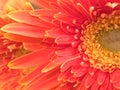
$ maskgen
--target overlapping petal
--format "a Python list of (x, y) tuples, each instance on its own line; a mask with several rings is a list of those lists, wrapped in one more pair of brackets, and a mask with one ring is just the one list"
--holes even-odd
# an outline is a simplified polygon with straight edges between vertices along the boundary
[[(24, 56), (15, 59), (9, 62), (8, 66), (11, 68), (16, 69), (20, 69), (22, 70), (33, 66), (37, 66), (38, 68), (31, 73), (27, 75), (20, 80), (20, 84), (27, 85), (26, 90), (36, 90), (34, 89), (41, 90), (96, 90), (115, 90), (119, 89), (120, 85), (119, 74), (120, 73), (119, 68), (117, 68), (113, 71), (111, 72), (107, 71), (107, 72), (92, 66), (90, 60), (92, 57), (86, 55), (85, 48), (81, 46), (82, 42), (83, 42), (83, 38), (80, 37), (84, 35), (85, 34), (81, 31), (85, 30), (86, 26), (89, 22), (90, 23), (94, 22), (101, 14), (109, 14), (113, 11), (115, 10), (119, 10), (120, 1), (118, 0), (66, 0), (68, 1), (62, 0), (32, 0), (30, 1), (39, 7), (44, 9), (35, 10), (31, 11), (32, 10), (28, 10), (12, 12), (8, 14), (9, 18), (13, 19), (16, 23), (9, 24), (3, 27), (2, 26), (2, 31), (6, 32), (5, 37), (8, 37), (8, 39), (13, 39), (15, 40), (24, 42), (24, 48), (33, 52)], [(14, 39), (14, 36), (18, 37), (16, 38), (18, 39)], [(45, 48), (48, 47), (50, 48)]]

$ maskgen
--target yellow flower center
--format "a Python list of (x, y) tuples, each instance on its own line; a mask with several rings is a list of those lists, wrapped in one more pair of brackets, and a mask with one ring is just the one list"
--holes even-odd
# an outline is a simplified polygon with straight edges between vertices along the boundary
[(112, 71), (116, 68), (120, 68), (120, 11), (116, 11), (112, 12), (110, 15), (104, 14), (102, 14), (101, 17), (100, 17), (95, 21), (87, 25), (86, 29), (83, 32), (84, 36), (83, 34), (83, 41), (82, 46), (85, 51), (85, 54), (88, 56), (92, 67), (98, 68), (105, 71)]

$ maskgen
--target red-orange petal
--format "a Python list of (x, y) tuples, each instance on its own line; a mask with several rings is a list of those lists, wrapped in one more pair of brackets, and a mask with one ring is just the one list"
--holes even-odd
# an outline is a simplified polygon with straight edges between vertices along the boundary
[(13, 24), (8, 24), (5, 26), (1, 28), (1, 30), (6, 32), (20, 35), (31, 37), (40, 38), (44, 36), (44, 32), (45, 31), (41, 30), (41, 28), (37, 26), (27, 25), (29, 24), (17, 23), (11, 23)]
[(49, 90), (57, 86), (58, 84), (59, 86), (59, 82), (57, 80), (58, 74), (59, 76), (59, 72), (58, 68), (56, 69), (55, 69), (47, 73), (42, 74), (42, 75), (35, 79), (33, 79), (35, 80), (28, 84), (28, 85), (26, 89), (29, 90)]
[(4, 37), (13, 41), (22, 42), (30, 43), (28, 42), (33, 43), (35, 43), (33, 44), (40, 42), (38, 43), (42, 42), (43, 39), (41, 38), (36, 38), (28, 37), (20, 35), (8, 33), (6, 33), (5, 32)]
[(81, 25), (85, 20), (85, 18), (81, 17), (82, 18), (77, 18), (77, 17), (65, 14), (59, 13), (57, 14), (55, 14), (54, 17), (55, 19), (59, 20), (64, 23), (77, 27), (77, 26), (80, 27)]
[(44, 15), (48, 16), (52, 16), (56, 13), (59, 12), (55, 9), (38, 9), (40, 10), (35, 10), (30, 12), (31, 15), (39, 17), (39, 16)]
[(68, 56), (73, 55), (77, 53), (77, 50), (71, 47), (70, 47), (56, 51), (56, 55), (59, 56)]
[(98, 73), (97, 79), (97, 83), (100, 85), (102, 85), (104, 82), (107, 75), (108, 74), (104, 72), (99, 70), (97, 73)]
[(48, 62), (49, 62), (50, 59), (49, 54), (50, 54), (52, 50), (47, 48), (43, 49), (39, 51), (36, 51), (26, 55), (20, 57), (13, 60), (8, 63), (8, 67), (16, 69), (19, 69), (31, 67), (37, 65), (42, 65)]
[(9, 0), (0, 0), (0, 10), (4, 10), (5, 6), (8, 1)]
[(75, 60), (73, 60), (66, 62), (63, 63), (60, 68), (61, 68), (61, 72), (63, 72), (67, 70), (69, 68), (77, 63), (77, 62), (76, 58)]
[(74, 40), (73, 36), (67, 35), (62, 35), (58, 37), (57, 37), (55, 41), (57, 44), (71, 44)]
[(95, 81), (91, 87), (91, 90), (99, 90), (100, 85), (98, 83), (96, 79)]
[(111, 73), (111, 77), (110, 80), (112, 83), (116, 83), (116, 82), (120, 81), (120, 76), (119, 72), (120, 74), (120, 69), (119, 69), (115, 70), (115, 71)]
[(88, 74), (85, 81), (85, 86), (86, 88), (90, 88), (92, 84), (93, 84), (96, 79), (96, 75), (98, 74), (92, 75)]
[(87, 73), (88, 69), (89, 68), (83, 67), (79, 67), (78, 71), (77, 69), (75, 73), (74, 71), (74, 76), (77, 77), (81, 77)]
[(41, 72), (40, 72), (44, 66), (43, 64), (42, 66), (40, 66), (29, 74), (20, 79), (19, 83), (23, 85), (27, 85), (33, 81), (36, 77), (41, 76)]
[(54, 2), (54, 0), (31, 0), (32, 3), (36, 5), (40, 8), (51, 8), (50, 3), (50, 2)]
[(100, 90), (107, 90), (110, 80), (109, 76), (107, 76), (103, 84), (100, 86)]
[[(45, 48), (45, 46), (43, 45), (41, 45), (41, 43), (36, 43), (30, 42), (26, 43), (27, 42), (23, 43), (24, 48), (27, 50), (33, 51), (38, 50)], [(36, 41), (35, 39), (34, 41)], [(38, 41), (40, 42), (40, 40)]]
[(116, 82), (118, 83), (114, 83), (113, 86), (117, 89), (115, 90), (119, 90), (120, 88), (120, 82)]
[(20, 11), (14, 11), (9, 13), (8, 16), (12, 19), (18, 22), (23, 23), (29, 24), (37, 26), (44, 27), (45, 28), (49, 26), (45, 25), (48, 23), (46, 23), (43, 21), (42, 21), (37, 17), (30, 14), (30, 11), (26, 10), (22, 10)]
[(89, 68), (89, 72), (87, 72), (91, 75), (94, 75), (97, 70), (95, 68), (91, 67)]
[(61, 35), (65, 35), (64, 31), (63, 33), (61, 29), (57, 28), (56, 29), (48, 30), (46, 31), (45, 36), (53, 38), (56, 38), (60, 36)]
[(48, 63), (50, 64), (46, 64), (48, 65), (44, 67), (41, 72), (44, 73), (49, 71), (59, 66), (59, 64), (56, 64), (52, 62)]
[(62, 63), (73, 60), (80, 58), (80, 56), (78, 55), (72, 55), (70, 56), (65, 56), (57, 57), (54, 59), (53, 60), (54, 63), (58, 63), (58, 64)]

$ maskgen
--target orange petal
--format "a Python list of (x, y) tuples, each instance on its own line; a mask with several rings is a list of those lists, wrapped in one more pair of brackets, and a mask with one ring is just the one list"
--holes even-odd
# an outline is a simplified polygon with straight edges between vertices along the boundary
[(4, 10), (5, 6), (8, 1), (9, 0), (0, 0), (0, 10)]
[(58, 64), (62, 63), (73, 60), (78, 59), (81, 57), (78, 55), (72, 55), (70, 56), (65, 56), (57, 57), (54, 59), (53, 60), (54, 63), (58, 63)]
[(77, 50), (71, 47), (70, 47), (56, 51), (56, 55), (59, 56), (68, 56), (73, 55), (77, 53)]
[(107, 90), (116, 90), (112, 88), (114, 88), (111, 82), (109, 82), (109, 84)]
[(39, 29), (41, 28), (39, 27), (30, 25), (21, 23), (11, 23), (13, 24), (9, 24), (1, 28), (3, 32), (4, 31), (10, 33), (21, 35), (31, 37), (39, 38), (44, 36), (44, 31)]
[(40, 72), (44, 66), (45, 65), (41, 66), (36, 69), (29, 74), (22, 78), (19, 82), (19, 83), (23, 85), (27, 85), (33, 81), (33, 80), (39, 76), (41, 76), (41, 72)]
[(70, 36), (66, 35), (62, 35), (58, 37), (57, 37), (55, 41), (57, 44), (70, 44), (74, 41), (74, 37), (69, 35)]
[[(67, 0), (60, 0), (56, 3), (58, 4), (60, 8), (64, 9), (67, 13), (70, 13), (70, 15), (76, 16), (79, 17), (81, 13), (75, 8), (73, 3), (71, 1)], [(72, 12), (73, 13), (71, 13), (71, 12)]]
[(52, 7), (48, 4), (51, 2), (54, 2), (54, 0), (31, 0), (32, 3), (36, 5), (40, 8), (48, 8), (48, 9)]
[(118, 82), (113, 84), (113, 87), (117, 88), (115, 89), (118, 90), (120, 89), (120, 81)]
[(57, 13), (59, 14), (55, 14), (54, 17), (56, 19), (62, 22), (76, 27), (80, 27), (81, 25), (85, 20), (83, 17), (79, 18), (75, 17), (71, 15), (71, 16), (68, 14), (69, 15), (65, 14)]
[[(81, 15), (85, 17), (90, 18), (90, 13), (91, 15), (90, 8), (92, 6), (89, 0), (85, 1), (86, 0), (72, 0), (73, 3), (76, 8), (81, 14)], [(97, 2), (98, 5), (99, 2), (95, 0), (90, 1), (94, 3), (93, 4)], [(103, 3), (103, 0), (102, 1)], [(79, 2), (79, 3), (78, 4), (78, 2)]]
[(98, 73), (97, 80), (99, 85), (102, 85), (104, 83), (107, 73), (104, 72), (99, 70), (97, 73)]
[[(45, 46), (43, 45), (41, 45), (41, 43), (23, 43), (24, 48), (27, 50), (33, 51), (45, 48)], [(40, 42), (40, 40), (38, 41)], [(35, 41), (36, 41), (36, 40), (35, 39)]]
[(116, 83), (116, 82), (120, 81), (120, 69), (119, 69), (115, 70), (115, 71), (111, 73), (111, 77), (110, 80), (112, 83)]
[(9, 11), (11, 10), (9, 9), (18, 10), (32, 10), (32, 6), (28, 0), (20, 0), (19, 2), (15, 0), (8, 0), (7, 4), (5, 9)]
[(33, 52), (29, 54), (23, 56), (15, 59), (11, 61), (8, 63), (8, 67), (17, 69), (26, 68), (38, 65), (42, 65), (48, 62), (50, 59), (49, 54), (53, 51), (50, 49), (46, 48), (44, 49), (43, 49), (39, 51)]
[(61, 72), (64, 72), (65, 71), (70, 67), (76, 64), (77, 62), (76, 58), (75, 60), (73, 60), (66, 62), (63, 63), (60, 68), (61, 68)]
[(89, 73), (90, 75), (94, 75), (97, 70), (94, 68), (90, 67), (89, 69)]
[(58, 84), (59, 86), (59, 81), (58, 83), (57, 78), (59, 74), (59, 69), (58, 71), (59, 68), (56, 69), (51, 71), (47, 73), (42, 74), (41, 76), (37, 78), (32, 82), (29, 84), (28, 85), (26, 89), (29, 90), (49, 90), (57, 86)]
[(85, 77), (83, 77), (82, 81), (81, 81), (79, 86), (78, 87), (79, 89), (77, 90), (87, 90), (85, 86), (85, 82), (86, 78), (88, 75), (87, 73)]
[(40, 10), (35, 10), (30, 12), (30, 14), (34, 16), (38, 16), (38, 17), (42, 15), (51, 16), (52, 16), (59, 11), (55, 10), (56, 9), (38, 9)]
[(103, 84), (101, 85), (100, 90), (109, 90), (107, 89), (110, 81), (109, 76), (107, 76)]
[(46, 34), (45, 36), (49, 37), (56, 38), (62, 35), (66, 35), (64, 34), (66, 33), (62, 32), (63, 31), (58, 28), (52, 30), (48, 30), (47, 29)]
[(38, 43), (42, 42), (43, 39), (41, 38), (35, 38), (23, 36), (15, 34), (7, 33), (6, 34), (5, 32), (4, 37), (13, 41), (22, 42), (28, 42), (33, 43), (37, 43), (40, 42)]
[(66, 71), (59, 74), (58, 81), (68, 81), (68, 79), (73, 75), (70, 73), (70, 69), (66, 70)]
[(87, 73), (88, 72), (88, 68), (84, 67), (79, 67), (78, 71), (77, 69), (75, 73), (74, 71), (74, 76), (77, 77), (81, 77)]
[(48, 65), (43, 68), (41, 72), (44, 73), (49, 71), (59, 66), (59, 64), (56, 64), (52, 62), (51, 61)]
[(96, 79), (95, 81), (91, 87), (91, 90), (99, 90), (100, 85), (98, 83)]
[(86, 76), (85, 85), (86, 88), (92, 87), (91, 86), (94, 82), (96, 79), (96, 75), (98, 74), (92, 75), (88, 74), (87, 78)]
[[(59, 87), (60, 88), (56, 90), (73, 90), (73, 85), (70, 83), (68, 83), (64, 85)], [(75, 90), (76, 90), (76, 89), (75, 88)], [(78, 88), (78, 90), (79, 90), (79, 89)]]
[(45, 25), (47, 24), (46, 23), (42, 21), (37, 17), (33, 16), (29, 13), (30, 11), (25, 10), (23, 11), (14, 11), (9, 13), (8, 16), (14, 20), (21, 23), (31, 24), (32, 25), (44, 27), (49, 27)]
[(6, 24), (7, 24), (7, 22), (1, 18), (0, 19), (0, 27), (1, 27)]

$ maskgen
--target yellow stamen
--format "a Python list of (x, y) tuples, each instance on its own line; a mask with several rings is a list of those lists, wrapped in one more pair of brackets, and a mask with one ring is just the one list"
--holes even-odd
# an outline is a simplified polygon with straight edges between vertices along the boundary
[[(87, 25), (87, 26), (83, 33), (84, 34), (82, 38), (83, 38), (82, 48), (83, 47), (85, 51), (85, 53), (90, 59), (89, 58), (91, 65), (92, 66), (96, 68), (98, 68), (105, 71), (111, 71), (115, 69), (116, 68), (120, 68), (120, 48), (119, 43), (120, 45), (120, 40), (117, 39), (120, 39), (120, 36), (118, 35), (120, 32), (120, 11), (113, 11), (115, 12), (111, 12), (113, 13), (109, 15), (105, 14), (102, 14), (101, 17), (98, 18), (97, 21), (95, 21)], [(112, 42), (113, 41), (115, 42)]]

